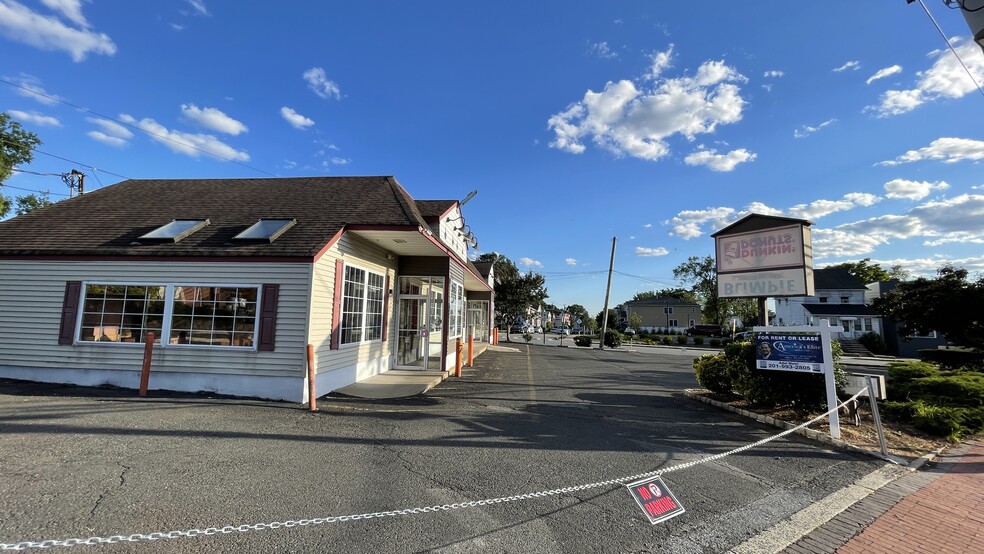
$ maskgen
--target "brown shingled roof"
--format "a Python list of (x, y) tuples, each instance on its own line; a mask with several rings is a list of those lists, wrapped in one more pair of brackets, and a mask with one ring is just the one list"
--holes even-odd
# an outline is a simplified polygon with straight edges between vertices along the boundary
[[(426, 224), (417, 204), (392, 176), (325, 177), (245, 179), (127, 180), (0, 223), (0, 256), (50, 255), (55, 256), (160, 256), (309, 257), (318, 253), (347, 224), (401, 227), (413, 232)], [(211, 224), (176, 243), (146, 242), (135, 246), (138, 237), (174, 219), (209, 219)], [(296, 219), (297, 223), (273, 242), (263, 244), (234, 242), (230, 238), (260, 219)]]

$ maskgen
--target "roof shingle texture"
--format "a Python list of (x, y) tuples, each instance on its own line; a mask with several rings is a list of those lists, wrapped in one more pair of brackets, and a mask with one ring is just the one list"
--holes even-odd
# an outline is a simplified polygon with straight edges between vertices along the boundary
[[(410, 231), (426, 224), (418, 206), (393, 177), (368, 176), (364, 177), (325, 177), (246, 179), (127, 180), (0, 223), (0, 255), (13, 256), (47, 255), (52, 256), (310, 257), (316, 255), (344, 226), (349, 224), (388, 227), (405, 227)], [(139, 241), (138, 237), (174, 219), (209, 219), (211, 224), (176, 243)], [(272, 243), (232, 241), (232, 237), (261, 219), (296, 219), (297, 223)]]

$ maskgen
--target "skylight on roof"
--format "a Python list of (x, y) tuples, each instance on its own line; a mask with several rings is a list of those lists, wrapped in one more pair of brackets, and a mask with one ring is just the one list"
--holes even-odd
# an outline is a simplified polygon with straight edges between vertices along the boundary
[(265, 241), (272, 242), (294, 225), (296, 224), (296, 219), (261, 219), (232, 238), (235, 240), (254, 241)]
[(200, 219), (178, 220), (176, 219), (137, 238), (144, 240), (156, 240), (177, 242), (210, 224), (209, 219)]

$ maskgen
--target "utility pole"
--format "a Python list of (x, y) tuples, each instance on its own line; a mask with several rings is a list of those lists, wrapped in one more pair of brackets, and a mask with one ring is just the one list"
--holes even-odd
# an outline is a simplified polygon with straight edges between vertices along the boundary
[(617, 237), (613, 237), (609, 271), (605, 299), (603, 311), (603, 315), (599, 349), (604, 350), (604, 341), (607, 330), (608, 316), (608, 310), (613, 269)]
[(73, 168), (70, 173), (61, 175), (62, 180), (70, 188), (70, 198), (74, 197), (77, 189), (79, 197), (84, 193), (84, 180), (85, 174)]

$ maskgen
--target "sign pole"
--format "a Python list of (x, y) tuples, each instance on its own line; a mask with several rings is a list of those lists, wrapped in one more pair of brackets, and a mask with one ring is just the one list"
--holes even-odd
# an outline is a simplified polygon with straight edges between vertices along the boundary
[(831, 326), (829, 322), (825, 320), (820, 328), (821, 332), (824, 360), (824, 371), (828, 410), (832, 410), (829, 415), (829, 424), (831, 437), (838, 440), (840, 436), (839, 416), (838, 418), (836, 387), (834, 375), (834, 364), (832, 355), (831, 336)]

